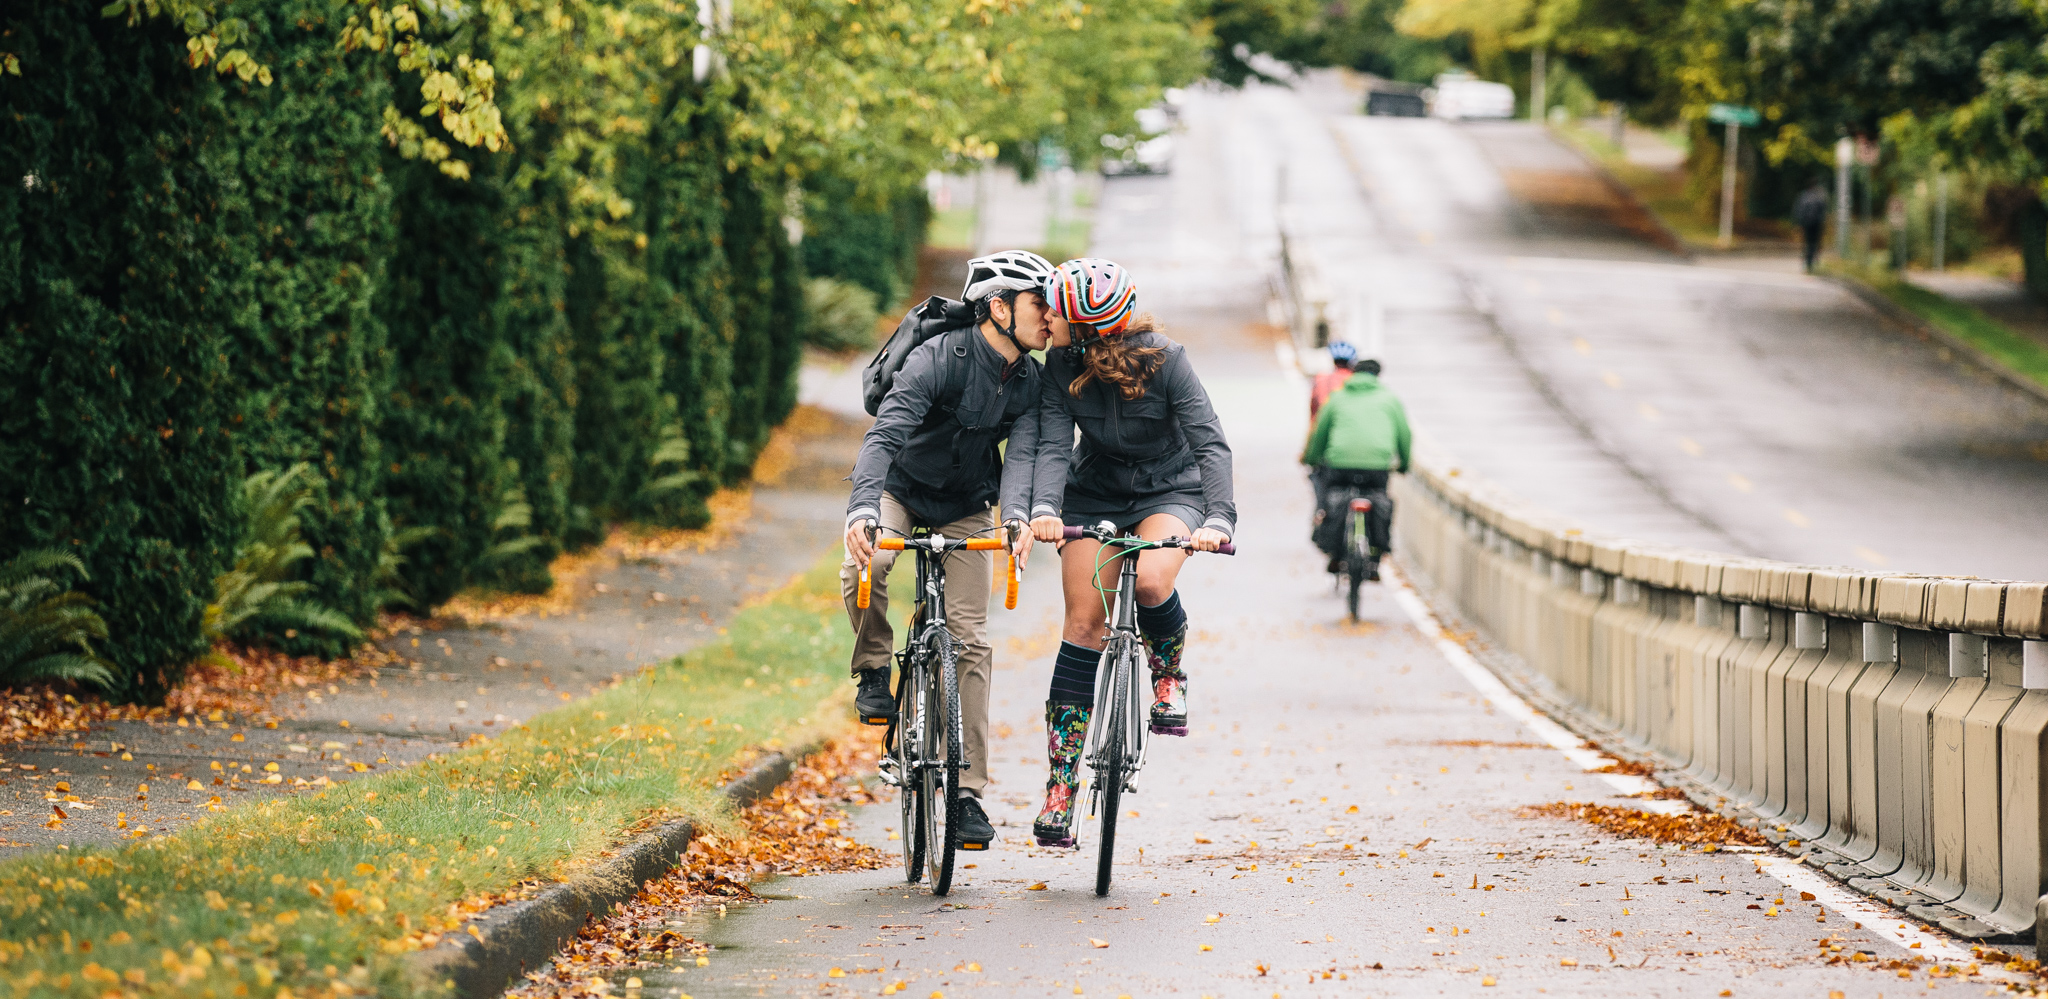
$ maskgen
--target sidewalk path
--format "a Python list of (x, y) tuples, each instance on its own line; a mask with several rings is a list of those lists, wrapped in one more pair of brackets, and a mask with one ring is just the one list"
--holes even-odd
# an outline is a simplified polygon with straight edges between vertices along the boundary
[[(290, 689), (272, 700), (271, 711), (281, 719), (273, 730), (237, 718), (115, 723), (81, 738), (0, 746), (0, 853), (122, 840), (141, 828), (168, 834), (211, 811), (293, 792), (294, 781), (341, 781), (451, 751), (473, 737), (491, 735), (714, 638), (741, 603), (809, 568), (838, 535), (844, 499), (837, 479), (850, 464), (863, 424), (821, 413), (799, 413), (785, 472), (756, 486), (729, 539), (707, 549), (686, 548), (599, 565), (564, 596), (558, 613), (525, 613), (472, 626), (432, 620), (380, 643), (406, 662), (371, 675)], [(45, 824), (55, 804), (70, 816), (55, 829)], [(279, 784), (263, 785), (268, 763), (276, 763)]]

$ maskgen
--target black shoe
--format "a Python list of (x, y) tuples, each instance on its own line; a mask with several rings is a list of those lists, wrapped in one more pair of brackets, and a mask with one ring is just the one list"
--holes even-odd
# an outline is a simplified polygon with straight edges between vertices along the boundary
[(1380, 556), (1372, 556), (1367, 559), (1365, 573), (1367, 580), (1373, 581), (1377, 581), (1381, 579), (1380, 570)]
[(885, 667), (859, 671), (856, 711), (859, 719), (863, 724), (874, 726), (886, 726), (894, 720), (896, 713), (896, 700), (889, 683), (890, 671)]
[(958, 799), (954, 825), (951, 831), (958, 848), (965, 850), (986, 850), (995, 837), (994, 831), (985, 814), (978, 798), (963, 794)]
[(1330, 574), (1342, 574), (1344, 567), (1343, 563), (1344, 561), (1342, 554), (1329, 556), (1325, 571)]

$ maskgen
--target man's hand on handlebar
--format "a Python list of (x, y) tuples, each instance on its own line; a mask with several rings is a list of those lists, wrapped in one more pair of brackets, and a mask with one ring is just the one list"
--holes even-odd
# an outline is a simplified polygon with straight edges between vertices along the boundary
[(1190, 541), (1197, 550), (1208, 552), (1217, 552), (1223, 544), (1230, 543), (1230, 536), (1214, 529), (1205, 527), (1194, 530), (1190, 537)]
[(859, 566), (865, 567), (869, 565), (876, 549), (873, 543), (875, 524), (873, 520), (863, 518), (848, 524), (845, 531), (845, 542), (848, 553)]
[(1022, 573), (1028, 561), (1028, 556), (1034, 542), (1034, 534), (1022, 520), (1011, 520), (1004, 523), (1011, 551), (1016, 561), (1018, 571)]
[(1057, 543), (1064, 539), (1064, 524), (1060, 517), (1053, 516), (1041, 516), (1031, 521), (1030, 528), (1036, 540), (1049, 543)]

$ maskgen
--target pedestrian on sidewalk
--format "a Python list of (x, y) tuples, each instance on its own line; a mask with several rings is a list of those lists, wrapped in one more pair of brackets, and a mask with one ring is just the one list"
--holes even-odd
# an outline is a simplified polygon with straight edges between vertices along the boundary
[(1792, 209), (1792, 219), (1801, 229), (1803, 236), (1804, 264), (1805, 271), (1810, 273), (1814, 270), (1820, 249), (1822, 234), (1828, 211), (1829, 194), (1824, 179), (1816, 177), (1795, 200)]
[[(1037, 254), (1013, 249), (971, 260), (961, 303), (935, 297), (909, 315), (881, 356), (916, 341), (882, 396), (853, 468), (841, 574), (843, 598), (855, 635), (851, 669), (858, 682), (855, 710), (865, 725), (890, 725), (898, 707), (889, 682), (894, 633), (888, 618), (888, 575), (898, 552), (876, 549), (876, 532), (905, 538), (918, 526), (958, 539), (995, 531), (998, 503), (1020, 568), (1026, 562), (1033, 539), (1027, 528), (1035, 452), (1038, 447), (1041, 365), (1027, 352), (1047, 347), (1048, 323), (1044, 288), (1053, 266)], [(946, 569), (960, 580), (947, 590), (946, 622), (965, 649), (958, 662), (961, 722), (967, 768), (959, 773), (961, 816), (948, 833), (968, 849), (986, 848), (995, 836), (979, 800), (988, 780), (987, 717), (992, 658), (986, 623), (994, 555), (981, 550), (948, 554)], [(858, 606), (859, 570), (872, 566), (870, 607)]]

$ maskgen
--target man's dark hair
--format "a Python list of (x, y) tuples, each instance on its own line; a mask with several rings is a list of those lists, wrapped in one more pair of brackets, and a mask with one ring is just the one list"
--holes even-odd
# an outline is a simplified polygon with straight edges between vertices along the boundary
[[(1017, 298), (1030, 289), (1013, 289), (1002, 291), (974, 303), (974, 321), (977, 325), (991, 319), (991, 302), (999, 298), (1013, 312), (1013, 320)], [(1043, 297), (1041, 292), (1031, 291), (1030, 293)]]
[(1342, 358), (1332, 360), (1334, 367), (1345, 369), (1352, 369), (1354, 366), (1352, 359)]
[(1362, 371), (1373, 376), (1378, 376), (1382, 370), (1382, 364), (1376, 359), (1369, 359), (1360, 362), (1355, 366), (1356, 370)]

